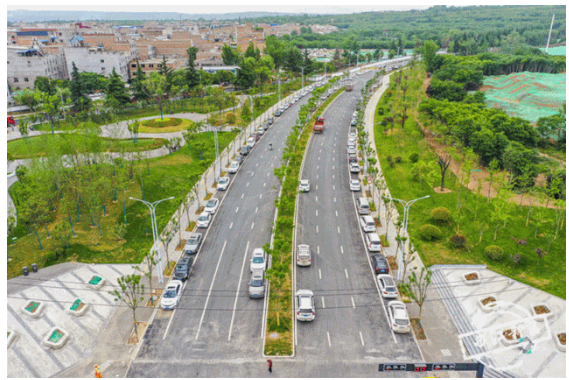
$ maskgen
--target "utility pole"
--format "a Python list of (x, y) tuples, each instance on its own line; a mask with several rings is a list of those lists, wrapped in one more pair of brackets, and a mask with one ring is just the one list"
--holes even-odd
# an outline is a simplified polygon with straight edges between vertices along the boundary
[(550, 39), (552, 31), (553, 23), (554, 23), (554, 19), (555, 15), (553, 14), (552, 20), (551, 22), (550, 29), (549, 33), (546, 47), (545, 51), (547, 54), (548, 50), (549, 44), (550, 43)]
[(253, 98), (250, 94), (249, 96), (251, 104), (251, 116), (250, 121), (250, 134), (252, 133), (253, 121), (254, 105), (253, 101)]
[(280, 107), (281, 97), (281, 90), (280, 83), (281, 85), (280, 78), (279, 76), (278, 81), (278, 103)]

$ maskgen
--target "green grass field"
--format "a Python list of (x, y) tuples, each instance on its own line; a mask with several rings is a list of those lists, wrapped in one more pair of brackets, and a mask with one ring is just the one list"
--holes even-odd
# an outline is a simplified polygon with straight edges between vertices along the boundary
[[(36, 136), (9, 141), (7, 144), (7, 152), (13, 155), (14, 159), (19, 159), (34, 158), (47, 155), (57, 147), (61, 147), (61, 152), (65, 151), (67, 147), (77, 146), (80, 153), (85, 153), (91, 151), (83, 136), (75, 134), (45, 134)], [(141, 138), (135, 144), (132, 139), (121, 139), (101, 138), (100, 152), (117, 152), (121, 151), (128, 152), (134, 152), (150, 150), (158, 148), (166, 144), (166, 139), (155, 138), (151, 139)]]
[[(62, 262), (75, 261), (87, 263), (139, 263), (152, 245), (152, 239), (148, 209), (142, 203), (128, 200), (128, 197), (143, 198), (141, 183), (144, 187), (144, 199), (151, 202), (172, 196), (177, 199), (161, 203), (156, 210), (159, 231), (163, 229), (181, 203), (181, 199), (190, 192), (193, 185), (192, 175), (200, 176), (214, 160), (215, 154), (213, 137), (208, 133), (201, 133), (196, 135), (195, 139), (204, 141), (208, 150), (203, 153), (203, 160), (199, 160), (199, 153), (185, 146), (172, 154), (149, 160), (150, 176), (144, 160), (136, 165), (136, 173), (126, 192), (126, 215), (128, 223), (124, 242), (119, 242), (113, 234), (112, 227), (124, 221), (123, 206), (121, 202), (107, 204), (107, 217), (101, 217), (101, 238), (97, 227), (92, 229), (89, 215), (82, 213), (77, 224), (77, 214), (73, 215), (74, 228), (78, 236), (71, 239), (70, 248), (65, 251), (64, 255), (56, 258), (50, 258), (48, 253), (54, 250), (54, 239), (47, 239), (47, 233), (44, 228), (37, 231), (44, 247), (42, 252), (33, 231), (28, 235), (25, 227), (19, 225), (13, 236), (17, 238), (14, 245), (8, 245), (8, 254), (12, 260), (8, 262), (8, 278), (20, 275), (22, 266), (38, 263), (40, 268)], [(68, 227), (68, 217), (56, 211), (52, 213), (48, 228), (51, 233), (57, 224), (63, 223)], [(220, 150), (224, 149), (236, 135), (229, 132), (223, 132), (218, 134)], [(16, 182), (10, 189), (10, 192), (17, 206), (26, 199), (20, 199), (18, 191), (20, 183)]]
[[(429, 266), (437, 264), (486, 264), (489, 269), (562, 298), (566, 299), (566, 227), (562, 228), (548, 250), (547, 232), (554, 230), (555, 210), (551, 209), (539, 208), (539, 212), (533, 211), (526, 227), (526, 219), (529, 208), (512, 203), (511, 216), (504, 227), (501, 223), (494, 241), (494, 228), (496, 224), (490, 221), (494, 204), (491, 198), (489, 204), (485, 196), (475, 194), (460, 185), (459, 181), (449, 170), (447, 174), (446, 186), (453, 192), (445, 194), (436, 193), (431, 186), (414, 179), (411, 173), (414, 164), (410, 161), (410, 154), (418, 153), (421, 161), (434, 166), (436, 175), (434, 186), (440, 186), (440, 171), (435, 162), (435, 155), (422, 137), (419, 127), (412, 116), (405, 122), (405, 132), (396, 125), (392, 134), (385, 133), (381, 125), (375, 125), (375, 141), (379, 160), (391, 194), (395, 198), (409, 200), (428, 195), (432, 198), (416, 202), (411, 208), (409, 222), (409, 232), (411, 240), (425, 265)], [(460, 221), (460, 231), (468, 240), (467, 247), (462, 249), (453, 248), (448, 239), (456, 233), (457, 220), (450, 225), (440, 226), (442, 237), (436, 241), (424, 241), (418, 231), (423, 224), (435, 224), (430, 217), (431, 210), (437, 207), (445, 207), (454, 213), (457, 208), (458, 193), (461, 193), (462, 213), (463, 217)], [(399, 92), (395, 90), (392, 76), (390, 89), (394, 94), (391, 98), (383, 97), (377, 106), (387, 112), (381, 116), (376, 115), (376, 124), (384, 117), (391, 116), (392, 106), (401, 100)], [(497, 245), (503, 248), (505, 256), (499, 261), (492, 261), (484, 253), (484, 248), (490, 245)], [(416, 105), (417, 97), (424, 96), (416, 85), (406, 94), (411, 104)], [(412, 80), (418, 83), (425, 78), (423, 70), (415, 69), (413, 74), (408, 74)], [(489, 225), (480, 240), (477, 222)], [(401, 155), (402, 161), (391, 166), (386, 157), (390, 155), (394, 158)], [(540, 260), (536, 252), (537, 247), (550, 252)], [(522, 260), (520, 264), (516, 264), (509, 258), (517, 253), (521, 255)], [(517, 245), (514, 239), (527, 239), (527, 245)], [(401, 216), (403, 211), (398, 203), (398, 210)], [(541, 225), (534, 237), (537, 223)], [(476, 222), (473, 217), (478, 206)]]

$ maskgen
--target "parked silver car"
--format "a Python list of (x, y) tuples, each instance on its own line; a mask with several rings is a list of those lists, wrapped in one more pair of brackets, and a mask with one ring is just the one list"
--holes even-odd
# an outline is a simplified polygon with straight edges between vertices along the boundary
[(302, 321), (313, 321), (315, 318), (315, 302), (313, 292), (309, 290), (297, 290), (295, 300), (296, 316), (297, 320)]
[(252, 272), (251, 279), (249, 285), (249, 298), (263, 298), (265, 294), (265, 288), (266, 282), (264, 276), (264, 270), (256, 270)]

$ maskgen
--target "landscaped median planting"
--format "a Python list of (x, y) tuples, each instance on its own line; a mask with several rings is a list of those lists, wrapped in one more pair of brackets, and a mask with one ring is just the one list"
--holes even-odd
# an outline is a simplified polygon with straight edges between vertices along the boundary
[[(316, 116), (330, 104), (343, 90), (342, 88), (325, 101), (309, 120), (309, 105), (302, 106), (299, 112), (299, 118), (288, 137), (282, 159), (283, 165), (275, 170), (275, 174), (282, 182), (281, 196), (275, 201), (278, 211), (278, 215), (274, 227), (274, 241), (272, 249), (265, 248), (272, 256), (272, 267), (267, 272), (270, 283), (270, 290), (268, 306), (264, 351), (265, 355), (284, 356), (289, 356), (293, 354), (293, 345), (294, 307), (292, 289), (292, 260), (294, 223), (299, 176), (305, 150), (308, 143)], [(313, 91), (313, 97), (317, 98), (328, 88), (327, 86)]]
[(155, 118), (157, 119), (144, 120), (139, 122), (135, 122), (129, 125), (129, 129), (132, 133), (133, 129), (133, 125), (136, 123), (139, 123), (138, 133), (165, 133), (176, 132), (186, 130), (191, 127), (196, 123), (188, 119), (174, 118)]

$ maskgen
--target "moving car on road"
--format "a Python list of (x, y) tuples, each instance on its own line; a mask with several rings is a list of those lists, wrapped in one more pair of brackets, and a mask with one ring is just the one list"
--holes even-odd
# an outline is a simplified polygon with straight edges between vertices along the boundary
[(220, 177), (217, 184), (217, 190), (227, 190), (230, 181), (229, 177)]
[(383, 274), (377, 275), (377, 279), (381, 293), (384, 298), (397, 298), (398, 294), (397, 288), (393, 278), (389, 275)]
[(299, 188), (299, 192), (309, 192), (310, 190), (310, 184), (309, 180), (300, 180)]
[(249, 298), (263, 298), (265, 294), (265, 285), (264, 270), (256, 270), (252, 272), (251, 279), (249, 285)]
[(388, 314), (390, 321), (391, 328), (394, 332), (399, 333), (409, 333), (411, 330), (411, 326), (409, 316), (406, 307), (404, 303), (400, 301), (390, 301), (388, 304)]
[(207, 228), (209, 225), (211, 221), (212, 217), (210, 213), (203, 211), (198, 217), (196, 224), (198, 228)]
[(204, 212), (209, 212), (207, 213), (213, 214), (217, 211), (219, 204), (219, 200), (216, 198), (211, 198), (211, 199), (207, 201), (206, 206), (205, 204)]
[(315, 305), (313, 292), (309, 290), (297, 290), (295, 300), (296, 316), (297, 320), (302, 321), (313, 321), (315, 318)]
[(202, 243), (203, 235), (200, 233), (192, 233), (186, 243), (184, 247), (184, 254), (190, 255), (192, 254), (196, 254), (198, 251)]
[(263, 271), (267, 269), (267, 263), (268, 259), (267, 255), (263, 249), (264, 248), (255, 248), (253, 251), (250, 268), (251, 272), (255, 271), (256, 270), (263, 270)]
[(161, 301), (161, 309), (173, 309), (177, 307), (179, 301), (183, 286), (182, 282), (178, 280), (171, 280), (167, 285), (162, 296)]
[(297, 255), (297, 265), (300, 266), (310, 266), (311, 264), (311, 254), (309, 245), (303, 244), (299, 245), (298, 244)]

